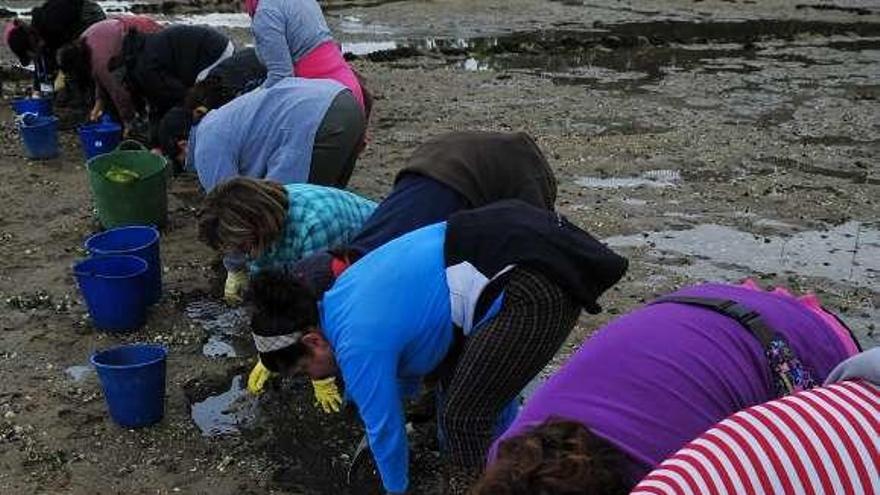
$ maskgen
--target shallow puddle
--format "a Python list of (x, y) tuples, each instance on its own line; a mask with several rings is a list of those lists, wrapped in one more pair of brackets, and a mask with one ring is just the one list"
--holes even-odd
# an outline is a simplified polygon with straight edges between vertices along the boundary
[(93, 367), (88, 365), (75, 365), (69, 367), (64, 370), (65, 374), (72, 380), (77, 383), (85, 381), (85, 380), (96, 373)]
[(687, 256), (687, 263), (663, 265), (670, 269), (703, 280), (734, 280), (757, 273), (794, 273), (804, 276), (821, 278), (868, 288), (877, 288), (880, 281), (880, 230), (876, 225), (851, 222), (823, 231), (800, 232), (789, 236), (761, 236), (714, 224), (703, 224), (689, 230), (653, 232), (643, 235), (621, 236), (605, 239), (612, 247), (647, 246), (659, 256), (682, 255)]
[(215, 334), (242, 334), (247, 325), (247, 314), (244, 308), (230, 308), (221, 302), (209, 300), (192, 301), (184, 310), (187, 317), (199, 323), (208, 333)]
[(248, 334), (248, 315), (244, 308), (230, 308), (221, 302), (209, 300), (200, 300), (188, 304), (184, 311), (185, 315), (203, 328), (208, 335), (208, 339), (203, 347), (203, 355), (210, 357), (238, 357), (250, 355), (254, 353)]
[(635, 177), (583, 177), (576, 180), (577, 184), (584, 187), (598, 189), (617, 189), (626, 188), (649, 187), (660, 188), (677, 186), (681, 181), (681, 175), (679, 171), (675, 170), (651, 170), (643, 173)]
[[(717, 114), (734, 123), (756, 121), (776, 124), (789, 121), (802, 102), (786, 97), (800, 89), (809, 94), (819, 85), (834, 91), (848, 91), (876, 78), (876, 57), (880, 24), (864, 22), (843, 23), (837, 22), (788, 20), (708, 21), (697, 22), (669, 20), (612, 24), (596, 23), (592, 28), (525, 31), (494, 36), (413, 38), (390, 26), (365, 22), (358, 16), (346, 16), (337, 23), (340, 31), (356, 36), (371, 35), (376, 39), (343, 44), (349, 55), (384, 63), (425, 55), (466, 71), (497, 71), (538, 76), (556, 84), (585, 86), (598, 91), (654, 93), (682, 100), (682, 106), (701, 109), (717, 108)], [(837, 128), (809, 132), (824, 115), (796, 127), (796, 134), (815, 139), (854, 135), (863, 141), (873, 140), (870, 122), (872, 108), (868, 105), (848, 105), (841, 109), (848, 112), (860, 110), (864, 117), (855, 120), (843, 134)], [(827, 120), (835, 123), (846, 120), (846, 116)]]
[(212, 335), (203, 346), (202, 351), (203, 355), (207, 357), (214, 358), (222, 357), (229, 358), (249, 356), (254, 354), (251, 344), (244, 339), (234, 338), (223, 336)]
[(126, 13), (132, 11), (132, 2), (124, 1), (99, 1), (97, 2), (101, 7), (105, 13)]
[(202, 352), (205, 357), (237, 357), (237, 354), (233, 346), (229, 343), (215, 336), (211, 336), (208, 341), (203, 346)]
[(366, 41), (364, 42), (350, 42), (342, 43), (342, 52), (360, 56), (381, 52), (393, 50), (398, 47), (398, 43), (394, 41)]
[(191, 407), (191, 416), (194, 422), (199, 428), (204, 436), (216, 436), (240, 433), (240, 428), (251, 423), (255, 419), (257, 400), (249, 395), (243, 383), (244, 375), (238, 375), (233, 378), (229, 389), (219, 394), (211, 396), (200, 402), (193, 403)]
[(167, 24), (201, 25), (213, 27), (248, 29), (251, 27), (251, 20), (247, 13), (214, 13), (174, 16), (167, 20)]
[(396, 34), (395, 29), (387, 25), (372, 23), (366, 23), (358, 16), (349, 15), (341, 18), (336, 26), (330, 29), (348, 34), (354, 34), (361, 35), (365, 34), (378, 35), (392, 35)]

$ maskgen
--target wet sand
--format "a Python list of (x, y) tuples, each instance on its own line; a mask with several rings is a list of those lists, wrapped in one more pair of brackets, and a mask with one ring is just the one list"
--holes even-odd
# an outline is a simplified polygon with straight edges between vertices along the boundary
[[(820, 9), (792, 2), (658, 1), (653, 2), (508, 0), (388, 1), (327, 2), (330, 27), (378, 97), (369, 146), (352, 179), (353, 190), (380, 199), (410, 152), (431, 135), (455, 129), (527, 130), (547, 153), (560, 181), (560, 211), (631, 258), (631, 273), (604, 299), (605, 314), (584, 317), (554, 366), (604, 321), (672, 288), (703, 280), (738, 280), (750, 275), (765, 284), (815, 291), (853, 327), (865, 347), (879, 344), (880, 294), (880, 9), (872, 2), (845, 2), (846, 8)], [(176, 178), (170, 188), (170, 219), (162, 241), (166, 297), (151, 312), (146, 329), (123, 336), (96, 333), (91, 327), (69, 270), (86, 236), (96, 229), (81, 152), (73, 132), (62, 133), (63, 157), (45, 163), (25, 160), (7, 105), (0, 109), (0, 306), (0, 486), (10, 493), (368, 493), (366, 486), (347, 487), (344, 473), (362, 431), (352, 414), (328, 417), (315, 411), (306, 382), (280, 382), (256, 401), (235, 398), (252, 361), (243, 317), (209, 303), (219, 299), (222, 274), (216, 255), (196, 240), (195, 211), (200, 195), (193, 177)], [(135, 432), (119, 429), (107, 419), (96, 377), (82, 369), (93, 350), (131, 341), (163, 342), (170, 348), (166, 418), (159, 426)], [(210, 23), (230, 33), (240, 45), (249, 42), (245, 18), (229, 3), (135, 8), (172, 22)], [(444, 488), (430, 424), (419, 424), (413, 439), (413, 493), (442, 493)], [(3, 97), (9, 99), (27, 84), (6, 66), (3, 71)]]

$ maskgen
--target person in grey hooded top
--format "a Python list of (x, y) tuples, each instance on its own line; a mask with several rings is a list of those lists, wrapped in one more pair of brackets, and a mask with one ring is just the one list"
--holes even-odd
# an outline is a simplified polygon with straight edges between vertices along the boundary
[(188, 142), (180, 135), (178, 158), (185, 155), (187, 169), (196, 171), (205, 190), (209, 191), (222, 182), (237, 176), (271, 179), (282, 184), (301, 183), (305, 182), (327, 186), (344, 187), (351, 175), (357, 156), (357, 145), (364, 130), (363, 116), (356, 101), (348, 89), (333, 81), (289, 77), (268, 89), (259, 88), (203, 115), (189, 133)]
[(368, 117), (369, 115), (368, 98), (359, 78), (343, 56), (339, 46), (334, 40), (317, 0), (245, 0), (245, 9), (253, 19), (252, 29), (257, 53), (269, 71), (263, 87), (270, 88), (289, 75), (313, 79), (332, 79), (348, 87)]

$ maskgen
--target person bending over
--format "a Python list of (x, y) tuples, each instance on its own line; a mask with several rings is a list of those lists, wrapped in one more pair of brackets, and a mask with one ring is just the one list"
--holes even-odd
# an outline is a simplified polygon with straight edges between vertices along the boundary
[(839, 365), (825, 385), (743, 410), (718, 423), (663, 462), (636, 486), (631, 495), (662, 495), (760, 493), (791, 495), (802, 493), (836, 493), (857, 494), (880, 493), (880, 363), (880, 347), (853, 357)]
[(313, 80), (290, 77), (268, 89), (256, 90), (237, 98), (225, 105), (199, 116), (191, 128), (182, 127), (189, 135), (160, 135), (160, 142), (175, 142), (173, 156), (176, 163), (185, 165), (186, 169), (196, 171), (203, 188), (209, 192), (220, 183), (238, 176), (270, 179), (283, 184), (308, 182), (314, 184), (345, 188), (357, 161), (357, 144), (364, 127), (363, 118), (350, 92), (339, 84), (328, 80)]
[(178, 152), (178, 141), (186, 139), (194, 122), (209, 111), (219, 108), (236, 98), (259, 87), (266, 78), (266, 67), (260, 62), (253, 47), (234, 52), (233, 56), (223, 61), (211, 70), (205, 79), (197, 82), (188, 92), (182, 106), (174, 107), (163, 116), (158, 127), (158, 147), (160, 152), (173, 161)]
[(376, 207), (375, 203), (344, 190), (308, 184), (290, 184), (285, 186), (273, 181), (239, 177), (218, 185), (204, 199), (199, 215), (199, 238), (212, 248), (225, 254), (224, 263), (228, 271), (224, 297), (231, 306), (242, 302), (241, 289), (247, 285), (249, 260), (251, 272), (279, 268), (311, 254), (348, 242)]
[(365, 121), (369, 120), (370, 99), (362, 87), (360, 79), (344, 58), (328, 27), (317, 0), (300, 0), (293, 2), (285, 0), (245, 0), (245, 9), (252, 19), (252, 29), (257, 53), (268, 70), (268, 76), (263, 84), (263, 88), (270, 88), (290, 75), (303, 78), (335, 80), (349, 89), (363, 112)]
[(781, 288), (768, 293), (750, 281), (742, 285), (704, 284), (682, 289), (612, 321), (585, 341), (569, 361), (529, 398), (513, 425), (495, 442), (489, 454), (489, 467), (473, 492), (478, 495), (504, 493), (590, 494), (625, 493), (663, 460), (717, 422), (735, 412), (822, 383), (837, 364), (858, 352), (858, 345), (844, 325), (820, 306), (815, 296), (796, 297)]
[[(308, 256), (290, 265), (289, 270), (307, 281), (319, 300), (350, 264), (382, 245), (402, 235), (422, 227), (446, 220), (455, 212), (484, 206), (503, 199), (519, 199), (537, 208), (553, 210), (557, 193), (555, 176), (541, 150), (528, 134), (466, 131), (443, 134), (418, 147), (409, 159), (406, 167), (398, 173), (391, 193), (382, 201), (357, 234), (346, 243)], [(338, 412), (342, 399), (332, 380), (315, 383), (316, 400), (325, 412)], [(248, 388), (252, 394), (260, 394), (272, 374), (258, 360), (249, 375)]]
[(624, 275), (628, 262), (559, 215), (514, 199), (458, 213), (445, 222), (431, 225), (402, 236), (364, 256), (342, 274), (320, 303), (306, 284), (294, 275), (279, 271), (259, 273), (253, 284), (256, 308), (251, 327), (261, 361), (271, 372), (308, 374), (312, 379), (343, 378), (347, 393), (358, 407), (386, 491), (403, 493), (408, 487), (408, 452), (402, 402), (411, 385), (430, 375), (438, 394), (442, 441), (452, 463), (478, 470), (497, 428), (499, 416), (534, 376), (549, 362), (575, 325), (582, 308), (594, 314), (600, 310), (596, 299)]
[(196, 83), (205, 79), (219, 64), (233, 56), (235, 46), (225, 35), (216, 30), (202, 26), (190, 26), (180, 25), (167, 28), (157, 33), (145, 34), (136, 31), (128, 33), (124, 41), (122, 58), (120, 62), (125, 83), (134, 98), (147, 106), (150, 125), (150, 142), (156, 145), (159, 121), (171, 109), (182, 104), (188, 92)]
[(4, 31), (6, 44), (24, 67), (34, 63), (34, 74), (33, 93), (38, 94), (49, 94), (53, 92), (58, 71), (57, 52), (63, 46), (75, 40), (90, 26), (106, 19), (106, 15), (98, 3), (91, 0), (48, 0), (42, 4), (32, 9), (30, 24), (18, 19), (8, 22)]
[(163, 27), (147, 16), (127, 15), (98, 22), (87, 28), (77, 40), (64, 46), (58, 53), (59, 66), (66, 76), (82, 84), (93, 81), (95, 88), (95, 103), (89, 115), (90, 120), (97, 121), (107, 109), (120, 122), (128, 133), (136, 114), (136, 109), (130, 93), (116, 73), (112, 70), (111, 63), (122, 57), (123, 43), (126, 35), (132, 32), (149, 33), (160, 31)]
[(315, 282), (312, 288), (319, 296), (328, 289), (341, 270), (378, 247), (402, 235), (422, 227), (446, 220), (455, 212), (481, 207), (503, 199), (519, 199), (535, 207), (553, 211), (557, 192), (555, 175), (541, 150), (528, 134), (472, 131), (446, 133), (430, 140), (415, 150), (402, 170), (397, 174), (392, 191), (379, 205), (357, 234), (346, 244), (334, 247), (333, 251), (314, 254), (291, 266), (290, 271), (300, 273), (307, 279)]

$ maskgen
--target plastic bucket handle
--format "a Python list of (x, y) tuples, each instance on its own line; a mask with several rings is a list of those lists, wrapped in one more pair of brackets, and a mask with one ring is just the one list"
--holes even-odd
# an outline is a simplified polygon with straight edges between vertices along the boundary
[(130, 139), (122, 141), (117, 147), (116, 150), (119, 151), (148, 151), (147, 147), (138, 141)]
[(15, 116), (16, 123), (21, 126), (25, 125), (25, 120), (29, 117), (38, 118), (41, 116), (35, 112), (24, 112)]

